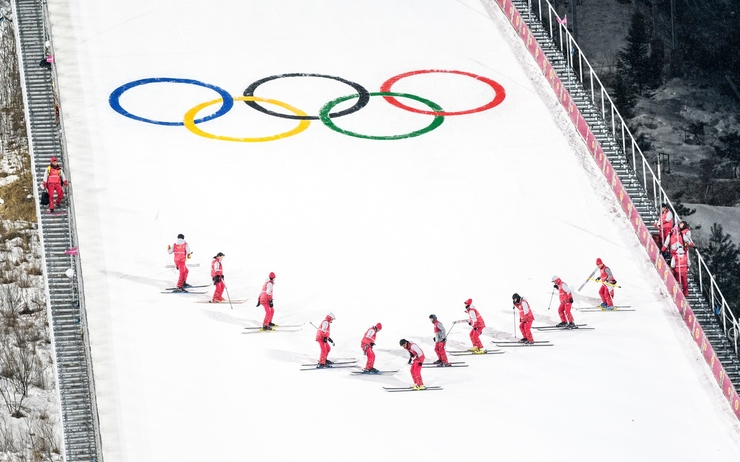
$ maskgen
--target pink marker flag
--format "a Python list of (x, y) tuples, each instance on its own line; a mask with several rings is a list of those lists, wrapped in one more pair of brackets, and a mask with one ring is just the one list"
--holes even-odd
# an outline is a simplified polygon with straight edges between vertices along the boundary
[(557, 19), (557, 20), (559, 24), (564, 26), (567, 27), (567, 14), (561, 19)]
[(64, 252), (65, 255), (70, 255), (74, 256), (78, 255), (78, 248), (76, 247), (74, 247)]

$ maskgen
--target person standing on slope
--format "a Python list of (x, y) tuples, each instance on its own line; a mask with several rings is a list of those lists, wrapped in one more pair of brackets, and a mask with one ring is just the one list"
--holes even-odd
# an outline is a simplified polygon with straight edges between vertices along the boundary
[(377, 333), (382, 329), (382, 323), (377, 323), (376, 325), (369, 328), (365, 333), (361, 341), (361, 347), (363, 351), (363, 354), (367, 356), (367, 360), (365, 368), (362, 372), (368, 372), (375, 373), (380, 372), (374, 367), (375, 355), (373, 350)]
[(554, 283), (554, 288), (559, 290), (559, 298), (560, 304), (558, 309), (558, 313), (561, 321), (556, 327), (567, 327), (574, 328), (575, 326), (574, 320), (571, 311), (573, 300), (572, 292), (568, 285), (557, 276), (555, 274), (552, 278), (552, 282)]
[(335, 315), (330, 311), (322, 322), (317, 330), (316, 339), (320, 346), (321, 353), (317, 367), (321, 368), (330, 367), (331, 362), (327, 358), (331, 348), (328, 343), (334, 344), (334, 343), (330, 336), (331, 323), (335, 320)]
[(415, 390), (424, 390), (425, 388), (421, 375), (422, 366), (425, 359), (424, 353), (418, 345), (405, 339), (401, 339), (398, 344), (409, 352), (410, 357), (408, 362), (411, 366), (411, 375), (415, 385), (411, 388)]
[(530, 344), (534, 344), (533, 336), (531, 331), (531, 327), (534, 320), (534, 316), (527, 300), (522, 297), (517, 293), (514, 293), (512, 297), (514, 307), (519, 310), (520, 322), (519, 326), (523, 337), (520, 341), (521, 343)]
[(174, 262), (175, 266), (179, 271), (179, 278), (177, 283), (177, 287), (173, 292), (184, 292), (186, 288), (191, 287), (187, 282), (187, 278), (189, 271), (186, 264), (186, 260), (191, 258), (192, 252), (188, 244), (184, 239), (184, 234), (178, 234), (177, 239), (174, 244), (168, 246), (168, 254), (174, 254)]
[(263, 330), (271, 330), (275, 325), (272, 321), (274, 313), (273, 292), (275, 273), (271, 272), (263, 285), (258, 301), (258, 307), (261, 303), (265, 311), (265, 316), (263, 322)]
[(480, 339), (480, 335), (485, 327), (485, 323), (479, 312), (472, 304), (472, 299), (465, 300), (465, 310), (469, 317), (468, 323), (472, 328), (470, 332), (470, 337), (473, 347), (468, 351), (470, 351), (476, 354), (482, 354), (486, 352)]
[[(44, 172), (44, 176), (42, 182), (42, 187), (47, 190), (49, 197), (49, 212), (54, 212), (54, 207), (60, 205), (64, 196), (62, 185), (68, 186), (68, 182), (65, 177), (62, 168), (58, 165), (56, 157), (52, 157), (49, 165)], [(55, 191), (57, 196), (55, 201), (54, 195)]]
[(219, 303), (225, 300), (222, 296), (225, 287), (222, 261), (225, 255), (222, 252), (218, 252), (213, 258), (211, 266), (211, 275), (215, 289), (211, 303)]
[(599, 290), (599, 294), (602, 300), (601, 307), (607, 310), (614, 310), (614, 305), (613, 301), (614, 291), (609, 285), (613, 286), (616, 285), (616, 281), (609, 267), (606, 266), (600, 258), (596, 258), (596, 264), (600, 272), (600, 276), (596, 278), (596, 281), (603, 283)]
[(442, 323), (438, 320), (436, 315), (432, 314), (428, 316), (434, 326), (434, 332), (435, 352), (438, 358), (433, 364), (441, 366), (450, 366), (446, 353), (446, 331)]

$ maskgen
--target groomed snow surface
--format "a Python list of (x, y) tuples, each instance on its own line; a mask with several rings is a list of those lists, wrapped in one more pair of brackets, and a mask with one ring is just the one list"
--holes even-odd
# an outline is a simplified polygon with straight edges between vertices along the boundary
[[(740, 427), (603, 179), (522, 44), (494, 3), (469, 0), (351, 0), (129, 1), (62, 0), (49, 2), (74, 196), (105, 462), (237, 460), (324, 461), (428, 460), (651, 461), (740, 460)], [(224, 141), (194, 134), (185, 127), (146, 123), (114, 112), (108, 100), (114, 89), (144, 78), (190, 79), (220, 87), (238, 98), (251, 83), (276, 74), (307, 73), (337, 76), (378, 93), (383, 82), (405, 72), (436, 69), (460, 71), (492, 79), (505, 88), (506, 98), (494, 109), (446, 118), (440, 127), (418, 137), (383, 141), (347, 136), (315, 120), (297, 136), (259, 143)], [(611, 267), (620, 285), (615, 302), (636, 308), (636, 312), (573, 313), (594, 330), (535, 333), (536, 340), (552, 340), (554, 348), (512, 348), (504, 354), (464, 358), (469, 368), (423, 370), (424, 382), (445, 390), (390, 394), (381, 387), (412, 385), (401, 337), (417, 342), (433, 361), (432, 312), (448, 327), (465, 316), (462, 302), (471, 297), (488, 325), (483, 341), (520, 339), (511, 305), (511, 293), (518, 292), (531, 302), (538, 326), (559, 322), (550, 279), (555, 273), (576, 289), (592, 271), (597, 256)], [(192, 107), (220, 97), (213, 89), (191, 84), (158, 82), (131, 87), (121, 93), (120, 106), (137, 117), (178, 123)], [(450, 112), (486, 105), (495, 95), (488, 83), (463, 74), (434, 72), (402, 78), (391, 89), (430, 100)], [(377, 368), (401, 370), (393, 376), (355, 377), (347, 369), (300, 372), (300, 364), (315, 362), (320, 354), (313, 327), (330, 311), (335, 313), (331, 358), (362, 357), (359, 340), (369, 326), (383, 322), (376, 344)], [(249, 300), (235, 306), (202, 304), (212, 295), (162, 295), (178, 279), (165, 248), (182, 232), (194, 251), (189, 283), (209, 284), (211, 256), (222, 251), (229, 297)], [(254, 92), (316, 116), (325, 103), (356, 92), (341, 81), (316, 77), (286, 77), (264, 82)], [(345, 131), (388, 136), (420, 130), (435, 118), (394, 107), (373, 95), (365, 108), (331, 121)], [(264, 137), (291, 130), (300, 123), (260, 113), (238, 100), (227, 114), (196, 126), (217, 136)], [(254, 305), (263, 281), (275, 271), (275, 323), (306, 323), (301, 332), (242, 335), (243, 327), (260, 325), (265, 312)], [(468, 325), (456, 325), (449, 338), (448, 349), (469, 348)], [(576, 297), (576, 308), (598, 304), (597, 285), (589, 282)], [(221, 106), (216, 102), (195, 116), (211, 114)], [(355, 99), (338, 104), (336, 111), (352, 107)], [(408, 97), (402, 103), (429, 110)]]

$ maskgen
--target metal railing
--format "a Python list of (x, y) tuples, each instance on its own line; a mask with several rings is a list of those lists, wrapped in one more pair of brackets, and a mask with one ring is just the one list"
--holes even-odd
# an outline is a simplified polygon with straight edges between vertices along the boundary
[[(639, 179), (645, 192), (655, 208), (660, 211), (660, 205), (665, 203), (672, 212), (676, 225), (681, 219), (661, 184), (660, 175), (655, 174), (650, 163), (640, 148), (635, 138), (594, 69), (548, 0), (525, 0), (529, 8), (536, 16), (566, 60), (573, 76), (589, 98), (594, 108), (598, 110), (605, 127), (618, 142), (622, 152), (629, 162), (635, 177)], [(710, 303), (722, 326), (727, 339), (733, 344), (736, 356), (740, 356), (740, 324), (723, 295), (703, 256), (696, 249), (692, 275), (697, 279), (701, 291)]]

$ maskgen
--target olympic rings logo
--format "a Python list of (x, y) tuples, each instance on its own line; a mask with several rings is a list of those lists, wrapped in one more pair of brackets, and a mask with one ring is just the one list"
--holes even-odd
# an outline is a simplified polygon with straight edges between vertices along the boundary
[[(150, 78), (133, 81), (119, 87), (112, 92), (109, 98), (110, 107), (123, 116), (142, 122), (158, 125), (171, 126), (183, 126), (196, 135), (217, 140), (239, 142), (264, 142), (286, 138), (302, 132), (307, 129), (312, 120), (319, 120), (330, 129), (343, 135), (372, 140), (396, 140), (415, 137), (429, 132), (439, 127), (443, 122), (445, 117), (470, 114), (489, 110), (499, 105), (506, 97), (504, 87), (492, 79), (467, 72), (454, 70), (418, 70), (397, 75), (385, 81), (378, 92), (370, 92), (360, 84), (336, 76), (307, 73), (293, 73), (270, 76), (253, 82), (244, 91), (242, 96), (234, 97), (221, 87), (195, 80), (178, 78)], [(187, 111), (182, 121), (165, 121), (151, 119), (135, 115), (123, 108), (120, 101), (121, 97), (126, 91), (139, 86), (160, 82), (193, 85), (207, 88), (217, 93), (221, 97), (197, 105)], [(435, 73), (457, 74), (475, 79), (488, 85), (493, 90), (494, 96), (488, 103), (475, 108), (459, 111), (446, 111), (439, 105), (427, 99), (417, 95), (392, 91), (392, 86), (401, 79), (416, 75)], [(353, 89), (354, 93), (331, 100), (322, 106), (317, 115), (309, 115), (301, 110), (281, 101), (254, 95), (256, 89), (264, 83), (278, 79), (294, 77), (316, 77), (334, 80), (345, 84)], [(333, 119), (349, 115), (365, 107), (369, 102), (371, 97), (383, 97), (388, 103), (400, 109), (414, 113), (433, 116), (431, 123), (425, 127), (408, 133), (387, 136), (367, 135), (340, 128)], [(256, 110), (270, 116), (298, 121), (296, 127), (289, 131), (269, 136), (257, 137), (236, 137), (216, 135), (201, 129), (198, 125), (225, 115), (233, 108), (236, 101), (241, 101)], [(418, 109), (402, 103), (398, 98), (416, 101), (429, 108), (429, 110)], [(198, 114), (205, 109), (218, 104), (221, 106), (214, 113), (198, 119)], [(331, 111), (343, 102), (357, 100), (351, 107), (337, 112)], [(291, 114), (279, 113), (266, 108), (264, 104), (281, 107)]]

